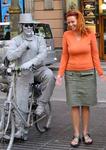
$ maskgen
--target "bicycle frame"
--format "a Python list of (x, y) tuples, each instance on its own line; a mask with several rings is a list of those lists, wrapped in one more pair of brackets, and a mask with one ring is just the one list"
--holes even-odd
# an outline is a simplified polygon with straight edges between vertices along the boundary
[[(33, 118), (32, 120), (31, 119), (31, 116), (33, 116), (32, 107), (33, 107), (33, 103), (37, 103), (35, 101), (36, 98), (34, 96), (34, 87), (32, 87), (32, 95), (29, 107), (29, 111), (26, 113), (28, 114), (27, 117), (26, 121), (22, 114), (23, 111), (21, 110), (20, 109), (16, 103), (16, 90), (15, 92), (16, 86), (16, 79), (19, 74), (16, 69), (12, 72), (11, 81), (9, 86), (9, 90), (8, 94), (7, 99), (4, 103), (1, 116), (0, 126), (0, 130), (4, 132), (2, 132), (2, 136), (4, 139), (9, 126), (10, 121), (11, 123), (11, 127), (12, 129), (10, 138), (10, 142), (9, 142), (7, 150), (11, 150), (14, 140), (15, 130), (15, 116), (16, 114), (14, 113), (17, 113), (21, 119), (25, 127), (29, 128), (30, 127), (34, 125), (35, 124), (37, 128), (38, 131), (43, 132), (47, 131), (47, 129), (48, 129), (51, 122), (51, 106), (49, 102), (48, 104), (48, 108), (49, 112), (47, 115), (46, 113), (39, 117), (36, 116), (36, 120), (34, 122)], [(39, 123), (45, 118), (47, 117), (45, 116), (48, 116), (47, 120), (45, 124), (45, 128), (41, 127), (40, 127)], [(7, 122), (5, 128), (4, 128), (5, 112), (6, 110), (8, 115), (7, 120)], [(7, 139), (10, 137), (6, 137)], [(31, 120), (32, 121), (31, 123), (30, 121)]]
[[(26, 121), (22, 114), (20, 110), (15, 101), (16, 99), (15, 85), (16, 83), (17, 72), (13, 72), (11, 79), (11, 83), (9, 87), (9, 92), (7, 98), (7, 99), (4, 103), (1, 116), (1, 120), (0, 122), (1, 128), (0, 130), (3, 130), (2, 135), (3, 137), (8, 139), (8, 137), (5, 137), (5, 135), (7, 131), (10, 121), (11, 119), (12, 124), (11, 122), (12, 128), (12, 133), (10, 137), (10, 140), (7, 150), (10, 150), (13, 144), (15, 131), (15, 123), (14, 125), (15, 119), (15, 112), (17, 112), (23, 122), (25, 126), (26, 127), (30, 127), (30, 122), (29, 124), (30, 120), (32, 106), (32, 102), (31, 101), (30, 109), (28, 113), (28, 118)], [(5, 111), (5, 110), (8, 111), (8, 116), (6, 126), (4, 130), (4, 126), (5, 112)]]
[[(29, 124), (30, 120), (31, 113), (33, 101), (31, 101), (30, 106), (29, 112), (27, 112), (28, 114), (28, 118), (26, 121), (21, 112), (21, 111), (16, 103), (15, 99), (16, 101), (16, 98), (15, 85), (16, 87), (15, 83), (16, 85), (16, 79), (17, 75), (16, 72), (14, 72), (11, 79), (11, 83), (9, 89), (9, 91), (7, 99), (4, 104), (4, 106), (7, 110), (8, 108), (8, 111), (12, 111), (10, 110), (15, 111), (16, 111), (22, 120), (25, 126), (26, 127), (30, 127), (30, 122)], [(10, 108), (9, 106), (10, 104)], [(15, 98), (12, 98), (13, 97)]]

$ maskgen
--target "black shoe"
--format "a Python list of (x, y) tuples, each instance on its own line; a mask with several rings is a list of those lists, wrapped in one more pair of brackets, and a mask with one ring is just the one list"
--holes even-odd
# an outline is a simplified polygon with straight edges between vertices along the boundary
[[(80, 145), (81, 141), (81, 140), (79, 136), (77, 137), (78, 136), (73, 136), (73, 137), (70, 144), (72, 147), (78, 147)], [(73, 141), (74, 143), (75, 144), (72, 143)]]
[(83, 143), (89, 145), (93, 143), (93, 141), (91, 137), (90, 138), (90, 134), (87, 134), (83, 136), (82, 139)]
[(15, 133), (14, 137), (15, 139), (24, 140), (22, 141), (27, 141), (28, 137), (26, 136), (28, 135), (24, 133), (20, 130), (19, 130)]

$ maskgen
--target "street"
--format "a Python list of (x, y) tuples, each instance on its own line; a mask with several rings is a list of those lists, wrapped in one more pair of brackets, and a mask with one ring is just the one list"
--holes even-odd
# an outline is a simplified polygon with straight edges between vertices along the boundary
[[(28, 141), (22, 142), (24, 141), (14, 141), (14, 144), (12, 150), (74, 150), (74, 148), (71, 148), (69, 143), (73, 135), (72, 124), (71, 120), (70, 119), (69, 111), (68, 110), (65, 102), (61, 101), (52, 101), (52, 113), (53, 117), (52, 118), (51, 128), (47, 132), (42, 134), (38, 132), (34, 126), (29, 129), (29, 132)], [(106, 127), (106, 107), (103, 107), (97, 106), (92, 108), (91, 107), (91, 112), (90, 129), (90, 133), (94, 141), (92, 145), (84, 145), (82, 141), (81, 144), (78, 149), (79, 150), (106, 150), (106, 131), (105, 133)], [(0, 150), (6, 150), (5, 147), (6, 144), (1, 144), (0, 142)]]

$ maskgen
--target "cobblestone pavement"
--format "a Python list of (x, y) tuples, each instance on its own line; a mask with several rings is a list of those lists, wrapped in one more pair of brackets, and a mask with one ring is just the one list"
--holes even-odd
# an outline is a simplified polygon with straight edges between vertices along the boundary
[[(12, 150), (74, 150), (74, 149), (70, 147), (69, 143), (71, 138), (72, 138), (72, 124), (70, 120), (69, 110), (68, 109), (65, 103), (65, 102), (56, 101), (52, 101), (53, 115), (52, 119), (51, 128), (48, 132), (41, 134), (37, 131), (35, 127), (32, 127), (29, 132), (29, 136), (28, 141), (24, 142), (15, 142)], [(91, 108), (91, 115), (90, 126), (91, 126), (90, 130), (90, 134), (91, 134), (94, 141), (94, 142), (92, 145), (88, 146), (84, 145), (82, 142), (78, 149), (77, 147), (76, 149), (81, 150), (106, 150), (106, 103), (101, 103), (96, 106)], [(5, 150), (5, 146), (4, 146), (0, 144), (0, 150)]]

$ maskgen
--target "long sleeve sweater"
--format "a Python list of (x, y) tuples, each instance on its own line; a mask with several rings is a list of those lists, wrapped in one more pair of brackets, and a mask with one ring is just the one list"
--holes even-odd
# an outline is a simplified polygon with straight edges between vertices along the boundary
[(63, 48), (61, 57), (60, 66), (59, 68), (58, 75), (63, 76), (63, 75), (66, 70), (71, 71), (84, 71), (92, 69), (96, 69), (99, 75), (103, 75), (103, 69), (101, 68), (99, 56), (98, 51), (96, 37), (94, 33), (92, 32), (87, 35), (88, 36), (81, 37), (81, 38), (79, 41), (76, 37), (75, 33), (72, 31), (66, 31), (65, 33), (64, 31), (62, 46)]

